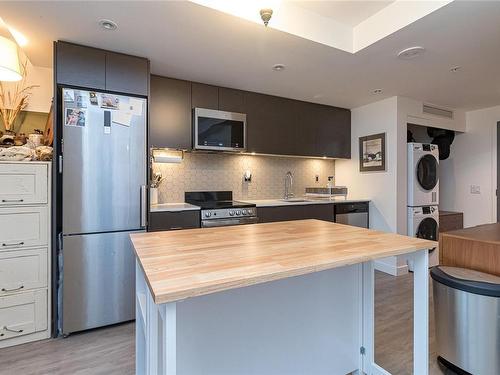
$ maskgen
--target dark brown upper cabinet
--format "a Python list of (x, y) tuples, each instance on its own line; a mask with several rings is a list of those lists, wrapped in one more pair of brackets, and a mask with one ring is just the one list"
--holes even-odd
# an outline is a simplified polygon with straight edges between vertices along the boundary
[(93, 48), (65, 42), (56, 42), (56, 83), (61, 84), (83, 87), (91, 89), (113, 91), (121, 93), (147, 96), (149, 83), (149, 63), (148, 59)]
[(219, 109), (224, 111), (240, 113), (246, 113), (244, 91), (240, 90), (220, 87), (218, 92), (219, 96)]
[(300, 149), (297, 148), (296, 134), (297, 126), (297, 118), (295, 105), (296, 101), (284, 98), (250, 92), (245, 92), (245, 108), (247, 116), (247, 151), (266, 154), (287, 155), (300, 155)]
[(64, 42), (57, 42), (56, 47), (56, 79), (58, 84), (63, 84), (79, 86), (102, 90), (106, 90), (106, 52), (102, 50), (87, 47)]
[(306, 102), (301, 102), (297, 104), (298, 113), (297, 139), (299, 143), (298, 148), (303, 156), (323, 156), (337, 158), (351, 158), (351, 110)]
[(191, 112), (191, 82), (152, 75), (150, 83), (150, 118), (149, 125), (150, 133), (149, 142), (151, 147), (163, 147), (190, 150), (192, 145), (191, 126), (192, 117)]
[(119, 92), (146, 96), (148, 95), (149, 73), (149, 64), (148, 60), (141, 58), (117, 53), (107, 52), (106, 55), (106, 90)]
[(218, 110), (219, 106), (219, 101), (218, 94), (219, 88), (216, 86), (192, 82), (192, 108), (202, 108)]

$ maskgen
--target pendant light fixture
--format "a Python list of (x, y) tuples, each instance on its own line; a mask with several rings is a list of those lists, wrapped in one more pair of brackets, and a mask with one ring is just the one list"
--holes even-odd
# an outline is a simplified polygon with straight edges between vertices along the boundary
[(0, 81), (18, 81), (22, 79), (21, 71), (19, 61), (17, 46), (15, 42), (3, 36), (0, 36)]

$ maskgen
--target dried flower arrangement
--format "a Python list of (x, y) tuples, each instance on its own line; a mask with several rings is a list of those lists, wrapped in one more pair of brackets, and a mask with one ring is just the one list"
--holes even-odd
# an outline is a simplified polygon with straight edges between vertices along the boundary
[(28, 69), (27, 68), (28, 61), (25, 61), (21, 66), (22, 79), (14, 85), (8, 87), (2, 82), (0, 82), (0, 114), (2, 118), (4, 126), (7, 131), (12, 131), (13, 124), (19, 114), (28, 104), (32, 89), (40, 86), (36, 85), (26, 86)]

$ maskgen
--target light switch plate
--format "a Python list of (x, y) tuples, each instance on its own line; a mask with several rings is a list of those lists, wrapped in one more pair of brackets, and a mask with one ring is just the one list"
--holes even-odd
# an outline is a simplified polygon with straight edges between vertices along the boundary
[(479, 194), (481, 193), (480, 188), (480, 186), (478, 185), (471, 185), (470, 188), (470, 193), (473, 194)]

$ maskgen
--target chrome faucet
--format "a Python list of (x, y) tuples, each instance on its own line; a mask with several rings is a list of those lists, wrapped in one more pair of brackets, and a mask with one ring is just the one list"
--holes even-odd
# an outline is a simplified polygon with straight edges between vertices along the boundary
[(284, 199), (286, 200), (293, 197), (293, 193), (290, 190), (292, 189), (293, 183), (293, 176), (291, 172), (289, 171), (288, 171), (285, 176), (284, 181)]

